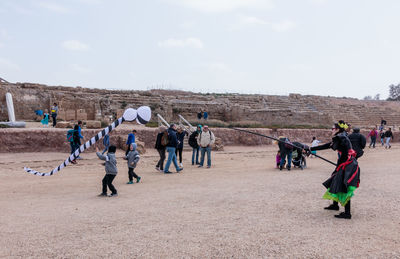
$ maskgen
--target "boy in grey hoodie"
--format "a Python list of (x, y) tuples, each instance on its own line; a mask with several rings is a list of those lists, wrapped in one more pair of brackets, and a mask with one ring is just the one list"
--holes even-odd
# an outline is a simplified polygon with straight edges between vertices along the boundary
[(134, 170), (136, 167), (138, 160), (139, 162), (140, 157), (139, 153), (136, 149), (137, 145), (136, 143), (132, 143), (131, 145), (130, 143), (130, 150), (126, 156), (125, 158), (127, 161), (128, 166), (128, 170), (129, 182), (128, 180), (127, 184), (133, 184), (133, 177), (136, 178), (136, 182), (139, 183), (141, 179), (141, 177), (135, 174)]
[(110, 197), (117, 196), (117, 191), (113, 185), (112, 183), (114, 179), (118, 172), (116, 164), (117, 164), (116, 157), (115, 158), (116, 147), (112, 145), (112, 146), (109, 147), (108, 152), (106, 155), (101, 154), (99, 151), (98, 147), (96, 145), (96, 153), (99, 158), (100, 159), (105, 161), (105, 168), (106, 174), (103, 179), (102, 182), (102, 193), (98, 196), (107, 196), (107, 185), (111, 192), (111, 193)]

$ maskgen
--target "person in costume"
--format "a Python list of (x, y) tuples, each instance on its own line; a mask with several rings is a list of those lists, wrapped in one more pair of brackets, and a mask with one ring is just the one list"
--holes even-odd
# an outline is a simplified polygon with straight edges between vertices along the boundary
[(360, 170), (356, 158), (355, 159), (356, 154), (352, 147), (352, 145), (346, 133), (347, 125), (344, 121), (340, 121), (334, 125), (332, 129), (332, 141), (325, 144), (310, 148), (309, 151), (329, 149), (330, 148), (336, 151), (340, 154), (334, 171), (329, 179), (322, 184), (328, 189), (322, 198), (326, 199), (333, 200), (333, 204), (324, 208), (328, 210), (339, 210), (339, 206), (338, 203), (345, 207), (346, 211), (334, 216), (338, 218), (351, 219), (350, 200), (354, 193), (355, 189), (359, 186), (360, 178)]

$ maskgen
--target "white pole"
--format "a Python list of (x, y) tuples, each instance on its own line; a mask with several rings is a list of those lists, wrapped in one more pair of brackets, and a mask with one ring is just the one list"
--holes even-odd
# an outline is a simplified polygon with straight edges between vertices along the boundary
[(6, 100), (8, 112), (9, 120), (10, 122), (14, 122), (16, 121), (15, 116), (13, 102), (11, 93), (6, 93)]

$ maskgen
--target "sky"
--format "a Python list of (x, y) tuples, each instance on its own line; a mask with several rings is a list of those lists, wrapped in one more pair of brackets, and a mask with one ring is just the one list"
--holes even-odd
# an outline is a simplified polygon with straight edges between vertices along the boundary
[(400, 83), (400, 70), (397, 63), (400, 59), (400, 14), (400, 1), (394, 0), (186, 0), (0, 0), (0, 77), (10, 82), (28, 82), (52, 85), (77, 86), (96, 88), (140, 90), (157, 89), (170, 89), (203, 92), (287, 95), (291, 93), (360, 98), (380, 94), (382, 99), (388, 97), (388, 85)]

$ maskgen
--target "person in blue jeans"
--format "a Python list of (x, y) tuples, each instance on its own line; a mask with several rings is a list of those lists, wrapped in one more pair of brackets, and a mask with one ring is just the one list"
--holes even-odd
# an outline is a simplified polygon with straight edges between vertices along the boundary
[(209, 129), (207, 125), (204, 125), (203, 130), (199, 135), (198, 140), (197, 140), (200, 147), (201, 152), (201, 156), (199, 168), (203, 167), (204, 163), (205, 153), (207, 153), (207, 168), (211, 168), (211, 148), (215, 141), (215, 137), (214, 135)]
[(191, 134), (189, 138), (189, 144), (192, 148), (192, 165), (196, 164), (197, 166), (199, 163), (199, 152), (200, 148), (197, 142), (198, 137), (202, 130), (202, 126), (200, 124), (197, 126), (197, 130), (192, 133)]
[(289, 171), (291, 170), (291, 166), (292, 156), (293, 146), (289, 145), (291, 144), (288, 138), (284, 137), (279, 137), (279, 140), (278, 145), (280, 150), (281, 156), (281, 160), (280, 164), (279, 169), (282, 170), (284, 165), (285, 165), (285, 160), (287, 157), (287, 163), (286, 167)]
[(167, 174), (172, 173), (168, 170), (171, 164), (171, 162), (173, 162), (177, 172), (184, 170), (178, 166), (177, 159), (175, 151), (178, 144), (178, 141), (176, 133), (176, 126), (175, 124), (171, 124), (169, 129), (168, 130), (168, 143), (166, 147), (166, 150), (168, 154), (168, 156), (166, 164), (164, 168), (164, 173)]

